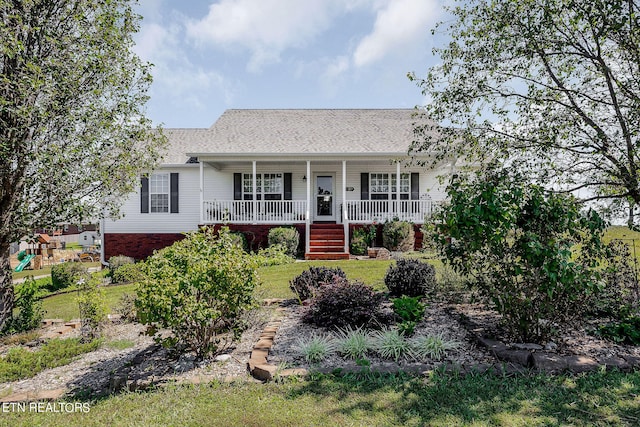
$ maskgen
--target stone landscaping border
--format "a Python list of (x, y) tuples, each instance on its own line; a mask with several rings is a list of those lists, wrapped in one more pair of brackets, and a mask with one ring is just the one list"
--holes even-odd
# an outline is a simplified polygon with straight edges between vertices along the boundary
[[(248, 362), (247, 367), (251, 375), (255, 378), (262, 381), (270, 381), (276, 377), (281, 378), (293, 376), (306, 376), (309, 372), (305, 369), (281, 369), (277, 366), (268, 363), (268, 356), (278, 329), (281, 324), (281, 320), (274, 320), (267, 324), (253, 348)], [(266, 306), (277, 304), (280, 305), (283, 300), (279, 299), (271, 299), (263, 301)], [(277, 307), (275, 312), (281, 312), (285, 310), (281, 307)]]
[(624, 372), (628, 372), (640, 368), (640, 358), (632, 355), (625, 355), (621, 357), (616, 357), (597, 359), (583, 355), (560, 355), (552, 351), (547, 351), (541, 346), (534, 344), (521, 344), (510, 346), (498, 341), (486, 337), (484, 329), (479, 325), (475, 324), (472, 320), (463, 314), (451, 311), (451, 314), (455, 314), (480, 346), (485, 348), (498, 360), (526, 370), (551, 374), (556, 374), (564, 372), (579, 373), (592, 371), (603, 368), (608, 370), (617, 369)]
[[(598, 360), (585, 356), (575, 355), (565, 356), (549, 351), (544, 351), (543, 347), (533, 344), (529, 345), (509, 346), (499, 341), (484, 337), (484, 329), (462, 314), (451, 310), (450, 314), (457, 316), (477, 344), (488, 350), (497, 361), (492, 364), (481, 364), (470, 366), (463, 366), (451, 364), (442, 365), (439, 369), (448, 372), (462, 375), (476, 373), (491, 373), (501, 375), (512, 375), (533, 372), (541, 372), (549, 374), (558, 374), (563, 372), (582, 373), (604, 368), (608, 370), (616, 369), (627, 372), (640, 368), (640, 357), (631, 356), (615, 357)], [(254, 378), (263, 381), (295, 375), (306, 376), (309, 372), (304, 368), (288, 369), (281, 369), (277, 366), (268, 363), (268, 354), (281, 321), (276, 320), (267, 325), (253, 349), (248, 364), (248, 369)], [(374, 365), (366, 367), (370, 372), (383, 373), (397, 373), (402, 372), (421, 375), (430, 375), (434, 370), (432, 365), (418, 364), (403, 367), (390, 363), (381, 365)], [(338, 372), (342, 374), (361, 372), (363, 368), (352, 362), (338, 369), (334, 368), (319, 369), (318, 372), (327, 374)], [(265, 305), (280, 304), (282, 299), (265, 300)], [(279, 307), (275, 310), (282, 312), (283, 308)]]

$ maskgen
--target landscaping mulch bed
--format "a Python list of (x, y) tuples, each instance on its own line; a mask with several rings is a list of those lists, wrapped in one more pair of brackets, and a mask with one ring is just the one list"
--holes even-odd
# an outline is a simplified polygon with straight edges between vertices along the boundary
[[(283, 368), (304, 368), (310, 371), (333, 372), (336, 368), (344, 371), (364, 369), (362, 364), (335, 355), (318, 364), (312, 365), (306, 362), (297, 350), (299, 340), (325, 331), (302, 322), (301, 318), (304, 308), (289, 301), (276, 310), (277, 304), (259, 311), (240, 340), (220, 357), (199, 362), (191, 355), (178, 356), (155, 344), (150, 337), (146, 336), (142, 325), (134, 323), (112, 324), (105, 331), (105, 341), (126, 340), (132, 344), (127, 348), (119, 349), (106, 345), (95, 351), (80, 356), (70, 364), (46, 370), (31, 378), (0, 384), (0, 400), (11, 400), (11, 396), (39, 393), (45, 391), (60, 390), (62, 396), (87, 398), (126, 390), (138, 390), (171, 382), (252, 381), (247, 372), (247, 363), (254, 345), (268, 321), (278, 318), (279, 325), (268, 356), (268, 363)], [(441, 368), (463, 373), (474, 371), (519, 372), (531, 369), (549, 372), (594, 370), (604, 365), (625, 370), (640, 366), (640, 347), (613, 343), (588, 334), (597, 325), (588, 323), (577, 329), (561, 336), (545, 348), (541, 346), (511, 342), (500, 327), (500, 315), (479, 304), (451, 304), (434, 302), (428, 305), (424, 320), (417, 325), (416, 334), (439, 334), (449, 340), (459, 342), (459, 347), (448, 351), (441, 360), (419, 360), (403, 359), (398, 362), (383, 360), (372, 354), (368, 355), (366, 369), (385, 372), (403, 371), (421, 373)]]

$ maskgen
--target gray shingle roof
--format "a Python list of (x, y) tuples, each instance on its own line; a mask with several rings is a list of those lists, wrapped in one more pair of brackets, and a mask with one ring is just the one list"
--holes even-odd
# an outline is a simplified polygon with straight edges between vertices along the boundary
[(369, 155), (395, 153), (399, 155), (406, 154), (410, 144), (414, 139), (414, 124), (425, 120), (415, 116), (416, 110), (412, 109), (309, 109), (245, 110), (234, 109), (225, 111), (219, 119), (208, 129), (164, 129), (170, 143), (164, 163), (178, 164), (185, 163), (188, 159), (188, 154), (219, 154), (226, 155), (239, 154), (244, 155), (272, 153), (292, 155), (319, 154), (354, 154), (361, 153)]

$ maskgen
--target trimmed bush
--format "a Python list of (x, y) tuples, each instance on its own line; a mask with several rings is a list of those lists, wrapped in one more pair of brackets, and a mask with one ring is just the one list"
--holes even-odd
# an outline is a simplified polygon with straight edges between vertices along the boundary
[(305, 322), (326, 328), (351, 326), (356, 327), (373, 324), (380, 321), (383, 317), (381, 306), (383, 295), (375, 292), (369, 287), (359, 282), (350, 282), (345, 278), (334, 276), (334, 280), (322, 286), (313, 298), (309, 307), (303, 318)]
[(141, 281), (144, 276), (140, 264), (124, 264), (111, 272), (111, 283), (128, 283)]
[(435, 269), (432, 265), (413, 259), (399, 259), (394, 267), (392, 264), (387, 271), (384, 278), (385, 284), (389, 290), (391, 296), (396, 297), (407, 296), (412, 297), (423, 296), (433, 292), (436, 286)]
[(366, 254), (367, 250), (367, 245), (365, 237), (363, 233), (359, 231), (361, 229), (354, 229), (353, 235), (350, 242), (350, 251), (352, 255), (362, 255)]
[(288, 255), (286, 249), (281, 245), (277, 244), (266, 248), (259, 249), (257, 253), (253, 255), (257, 262), (259, 267), (266, 266), (282, 265), (295, 262), (294, 258)]
[(319, 267), (309, 267), (309, 269), (304, 271), (290, 282), (290, 289), (297, 295), (299, 300), (302, 301), (309, 299), (316, 293), (321, 286), (327, 283), (332, 283), (336, 277), (346, 279), (346, 275), (344, 271), (338, 267), (337, 268)]
[(134, 264), (135, 262), (134, 258), (128, 256), (122, 255), (118, 255), (116, 256), (110, 257), (108, 261), (109, 265), (109, 269), (111, 273), (112, 272), (123, 265)]
[(239, 231), (230, 231), (230, 235), (233, 242), (235, 244), (239, 246), (246, 252), (248, 252), (248, 244), (247, 239), (244, 233)]
[(405, 252), (414, 250), (415, 240), (414, 224), (404, 221), (393, 221), (384, 223), (382, 235), (384, 247), (392, 251), (398, 251)]
[(279, 244), (285, 248), (288, 255), (295, 258), (297, 254), (300, 237), (297, 229), (290, 227), (278, 227), (269, 230), (268, 237), (268, 244), (270, 247), (274, 245)]
[(63, 289), (76, 284), (80, 278), (88, 274), (87, 270), (80, 262), (66, 262), (61, 264), (53, 265), (51, 269), (51, 280), (52, 282), (50, 290), (54, 292), (58, 290)]
[(227, 228), (223, 227), (217, 235), (210, 232), (196, 232), (187, 234), (185, 238), (157, 252), (144, 263), (145, 278), (140, 282), (136, 304), (138, 317), (142, 323), (150, 325), (150, 333), (157, 336), (159, 328), (169, 328), (173, 333), (172, 337), (159, 336), (158, 340), (169, 346), (195, 352), (198, 359), (214, 353), (239, 336), (244, 323), (241, 315), (254, 306), (253, 292), (257, 282), (255, 259), (234, 243)]

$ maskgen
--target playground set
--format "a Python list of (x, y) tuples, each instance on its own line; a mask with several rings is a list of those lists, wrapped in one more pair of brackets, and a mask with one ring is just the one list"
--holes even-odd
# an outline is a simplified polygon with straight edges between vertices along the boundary
[(51, 238), (48, 234), (40, 233), (26, 240), (28, 248), (19, 252), (17, 255), (18, 264), (14, 269), (15, 272), (20, 272), (28, 268), (35, 270), (41, 269), (45, 264), (52, 265), (57, 262), (72, 261), (92, 262), (99, 261), (99, 254), (96, 248), (91, 248), (81, 253), (77, 253), (74, 251), (65, 251), (66, 243)]

